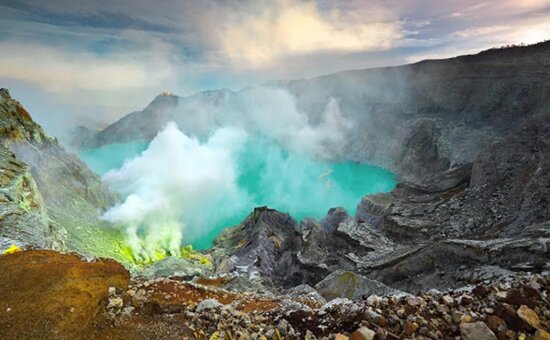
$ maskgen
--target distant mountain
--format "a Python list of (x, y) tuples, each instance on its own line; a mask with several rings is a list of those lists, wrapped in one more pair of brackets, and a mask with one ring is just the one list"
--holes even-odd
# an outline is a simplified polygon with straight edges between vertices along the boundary
[[(470, 55), (441, 60), (428, 60), (404, 66), (348, 71), (310, 79), (272, 82), (263, 86), (282, 88), (294, 96), (299, 110), (307, 114), (310, 123), (314, 125), (320, 123), (324, 111), (331, 100), (336, 100), (344, 118), (350, 121), (352, 126), (346, 133), (342, 146), (332, 151), (331, 158), (368, 162), (387, 167), (405, 177), (418, 179), (432, 172), (472, 161), (482, 147), (501, 137), (510, 127), (519, 125), (530, 116), (549, 110), (550, 101), (550, 41), (535, 45), (487, 50), (475, 55)], [(229, 113), (228, 109), (237, 106), (248, 89), (236, 92), (225, 90), (202, 92), (185, 98), (164, 94), (159, 96), (144, 110), (131, 113), (96, 134), (84, 146), (91, 147), (112, 143), (152, 139), (169, 120), (175, 121), (185, 133), (202, 137), (217, 127), (236, 121), (234, 112)]]

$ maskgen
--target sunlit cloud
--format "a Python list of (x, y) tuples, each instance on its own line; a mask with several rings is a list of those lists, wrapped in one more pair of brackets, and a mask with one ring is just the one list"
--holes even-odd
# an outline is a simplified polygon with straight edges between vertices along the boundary
[(142, 108), (157, 94), (167, 89), (184, 96), (198, 91), (224, 87), (236, 89), (274, 79), (304, 78), (345, 70), (394, 65), (477, 52), (488, 48), (510, 44), (533, 43), (550, 38), (550, 3), (546, 0), (468, 0), (451, 2), (436, 0), (412, 1), (350, 0), (345, 1), (331, 0), (168, 0), (156, 3), (146, 0), (93, 1), (73, 0), (0, 0), (0, 81), (2, 86), (16, 86), (23, 93), (43, 93), (36, 98), (50, 98), (54, 102), (87, 105), (85, 112), (99, 112), (108, 116), (104, 120), (111, 121), (131, 111)]
[(260, 9), (258, 13), (252, 12), (238, 15), (227, 23), (220, 35), (221, 47), (233, 63), (256, 66), (264, 66), (280, 57), (330, 51), (341, 52), (374, 51), (390, 49), (403, 35), (401, 24), (398, 20), (388, 21), (388, 16), (382, 17), (372, 16), (359, 18), (335, 8), (326, 13), (321, 13), (315, 2), (289, 1), (276, 1), (269, 7)]
[(173, 71), (171, 65), (161, 61), (153, 65), (153, 56), (150, 64), (119, 54), (106, 56), (99, 56), (84, 52), (69, 53), (41, 44), (22, 44), (6, 42), (0, 44), (0, 73), (2, 77), (16, 79), (40, 85), (52, 92), (61, 92), (79, 89), (114, 91), (124, 89), (132, 89), (141, 87), (161, 84), (169, 78)]

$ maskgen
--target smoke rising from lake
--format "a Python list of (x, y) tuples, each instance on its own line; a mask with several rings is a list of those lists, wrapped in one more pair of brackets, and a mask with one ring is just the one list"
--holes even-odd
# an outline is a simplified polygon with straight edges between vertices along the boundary
[[(121, 167), (107, 171), (102, 180), (124, 197), (123, 201), (107, 210), (102, 217), (127, 232), (129, 246), (140, 261), (154, 259), (159, 250), (166, 255), (177, 255), (182, 244), (192, 244), (199, 249), (209, 247), (214, 237), (225, 227), (237, 224), (256, 206), (265, 205), (287, 212), (297, 219), (305, 217), (321, 218), (331, 207), (342, 206), (353, 212), (361, 197), (365, 194), (391, 190), (395, 184), (392, 174), (377, 167), (349, 162), (335, 163), (329, 160), (330, 150), (342, 148), (349, 123), (341, 114), (336, 100), (330, 99), (318, 124), (310, 124), (306, 115), (297, 110), (291, 97), (284, 91), (262, 89), (248, 92), (240, 98), (239, 104), (230, 107), (223, 123), (212, 129), (207, 138), (197, 138), (182, 132), (174, 122), (170, 122), (152, 141), (145, 151), (133, 158), (126, 160)], [(90, 163), (110, 156), (107, 148), (87, 159)], [(113, 150), (136, 150), (132, 147), (126, 148), (113, 144)]]

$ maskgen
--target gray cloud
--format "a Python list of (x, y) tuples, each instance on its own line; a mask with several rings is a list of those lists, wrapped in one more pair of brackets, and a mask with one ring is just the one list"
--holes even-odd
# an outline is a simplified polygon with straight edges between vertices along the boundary
[(354, 0), (343, 1), (329, 0), (306, 1), (298, 0), (199, 1), (169, 0), (158, 2), (143, 0), (94, 1), (72, 0), (0, 0), (0, 81), (5, 84), (29, 85), (57, 97), (60, 102), (81, 102), (91, 105), (104, 106), (125, 108), (110, 114), (110, 121), (130, 108), (139, 109), (157, 93), (165, 89), (181, 94), (219, 87), (238, 88), (270, 79), (309, 77), (341, 70), (400, 64), (425, 58), (445, 57), (511, 43), (531, 43), (549, 38), (550, 6), (547, 0), (491, 0), (483, 2), (468, 0), (457, 2), (440, 1)]

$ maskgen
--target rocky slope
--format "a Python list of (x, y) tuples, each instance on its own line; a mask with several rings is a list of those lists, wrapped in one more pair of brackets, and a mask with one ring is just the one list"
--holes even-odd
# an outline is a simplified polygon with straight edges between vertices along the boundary
[[(410, 183), (402, 182), (391, 193), (366, 196), (359, 205), (356, 216), (350, 216), (341, 208), (332, 209), (322, 221), (304, 220), (299, 227), (295, 221), (287, 215), (267, 208), (258, 208), (238, 227), (224, 231), (218, 239), (212, 253), (219, 267), (228, 272), (251, 278), (257, 281), (261, 278), (266, 286), (291, 287), (303, 284), (314, 286), (331, 273), (341, 270), (346, 270), (362, 275), (370, 288), (353, 296), (387, 292), (387, 287), (413, 293), (422, 290), (456, 288), (480, 279), (499, 279), (522, 271), (539, 272), (550, 270), (550, 211), (548, 205), (550, 194), (550, 114), (534, 117), (524, 125), (514, 128), (501, 140), (494, 143), (479, 154), (474, 162), (435, 174), (423, 182)], [(340, 289), (359, 278), (340, 279)]]
[(155, 280), (131, 279), (124, 268), (112, 261), (99, 259), (89, 263), (75, 255), (56, 253), (52, 251), (26, 251), (0, 257), (0, 287), (0, 326), (5, 337), (23, 339), (152, 339), (341, 339), (470, 339), (474, 340), (505, 339), (548, 339), (550, 322), (550, 279), (548, 275), (528, 274), (495, 282), (483, 281), (461, 290), (436, 291), (432, 290), (414, 295), (372, 295), (360, 300), (336, 299), (328, 303), (322, 298), (313, 294), (270, 296), (229, 291), (219, 287), (223, 280), (200, 279), (195, 282), (183, 282), (178, 278), (160, 278)]
[(100, 221), (98, 212), (112, 204), (116, 197), (101, 184), (99, 177), (89, 170), (85, 164), (74, 155), (69, 153), (54, 139), (46, 135), (41, 127), (33, 121), (30, 115), (19, 102), (12, 98), (7, 89), (0, 89), (0, 164), (3, 178), (2, 189), (4, 198), (1, 205), (3, 219), (0, 225), (1, 236), (5, 237), (2, 250), (10, 243), (40, 247), (66, 248), (84, 253), (114, 257), (123, 260), (117, 242), (122, 239), (118, 233), (108, 228), (103, 228), (104, 222)]
[(4, 146), (0, 146), (1, 194), (0, 212), (1, 216), (0, 225), (0, 250), (6, 249), (13, 245), (21, 246), (28, 245), (43, 248), (49, 248), (62, 249), (65, 241), (65, 230), (50, 220), (45, 212), (42, 197), (31, 174), (28, 169), (27, 165), (17, 160), (15, 156)]

